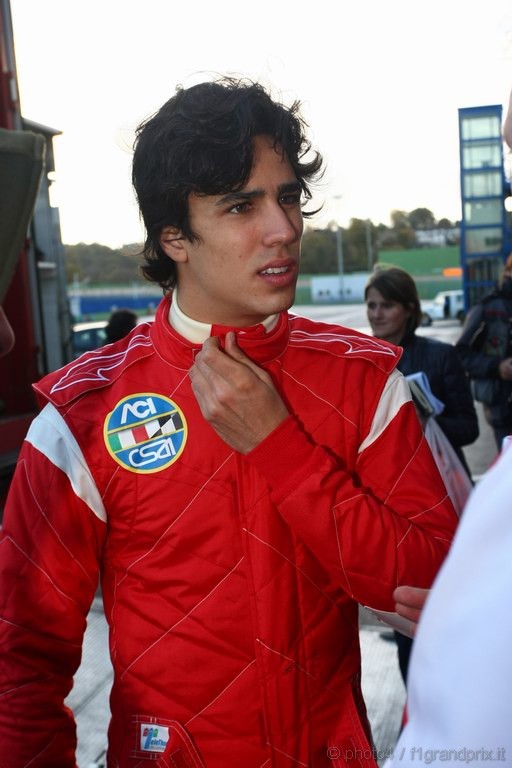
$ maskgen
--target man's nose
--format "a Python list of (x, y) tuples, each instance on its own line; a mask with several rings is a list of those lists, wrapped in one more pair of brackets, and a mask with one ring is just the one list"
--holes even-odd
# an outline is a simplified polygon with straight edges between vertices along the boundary
[(287, 210), (276, 204), (266, 213), (264, 221), (264, 236), (263, 241), (266, 246), (284, 245), (292, 243), (301, 237), (303, 225), (302, 220), (302, 215), (295, 210)]

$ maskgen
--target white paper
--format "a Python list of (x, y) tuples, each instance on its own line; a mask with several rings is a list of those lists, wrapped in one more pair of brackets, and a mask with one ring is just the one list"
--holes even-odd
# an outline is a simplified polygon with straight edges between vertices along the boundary
[(404, 618), (395, 612), (380, 611), (367, 606), (363, 606), (380, 621), (398, 631), (402, 634), (412, 638), (414, 637), (414, 633), (413, 629), (417, 625), (409, 619)]
[(422, 390), (426, 398), (432, 407), (434, 416), (440, 415), (444, 409), (444, 403), (437, 398), (432, 392), (428, 378), (423, 370), (418, 372), (405, 376), (406, 380), (410, 380), (415, 381)]

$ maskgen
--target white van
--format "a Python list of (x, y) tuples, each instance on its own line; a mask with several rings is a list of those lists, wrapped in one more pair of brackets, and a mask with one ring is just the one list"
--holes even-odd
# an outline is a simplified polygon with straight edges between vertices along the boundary
[(422, 319), (422, 326), (429, 326), (434, 320), (451, 319), (457, 319), (462, 324), (465, 318), (464, 301), (464, 295), (462, 289), (439, 292), (432, 301), (421, 301)]

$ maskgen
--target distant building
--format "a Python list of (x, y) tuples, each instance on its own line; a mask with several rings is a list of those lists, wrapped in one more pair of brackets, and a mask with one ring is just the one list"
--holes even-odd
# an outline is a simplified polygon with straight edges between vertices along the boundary
[(460, 241), (460, 227), (452, 227), (450, 228), (437, 228), (425, 230), (415, 230), (415, 236), (417, 245), (424, 247), (441, 247), (449, 245), (457, 245)]
[(369, 272), (362, 273), (354, 273), (343, 275), (335, 275), (311, 276), (311, 295), (313, 302), (317, 303), (350, 302), (359, 302), (363, 300), (364, 296), (364, 289), (369, 277)]

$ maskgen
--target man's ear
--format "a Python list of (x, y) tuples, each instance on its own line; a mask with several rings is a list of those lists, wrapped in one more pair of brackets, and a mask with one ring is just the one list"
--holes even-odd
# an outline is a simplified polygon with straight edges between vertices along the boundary
[(167, 226), (162, 229), (159, 242), (162, 249), (167, 256), (176, 262), (185, 262), (187, 259), (187, 254), (185, 242), (182, 232), (177, 227)]

